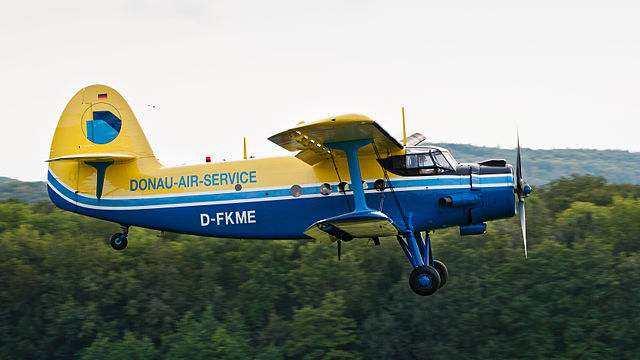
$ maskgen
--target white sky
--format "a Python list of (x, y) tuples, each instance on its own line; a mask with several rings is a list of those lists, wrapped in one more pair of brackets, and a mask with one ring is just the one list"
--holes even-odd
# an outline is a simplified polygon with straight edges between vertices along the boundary
[(402, 134), (401, 107), (405, 107), (408, 134), (418, 130), (434, 142), (452, 142), (513, 148), (518, 127), (522, 146), (534, 148), (588, 148), (639, 151), (640, 89), (640, 1), (369, 1), (363, 0), (321, 1), (113, 0), (91, 1), (0, 1), (0, 175), (26, 180), (45, 180), (49, 146), (59, 117), (70, 98), (84, 86), (99, 83), (114, 87), (128, 100), (161, 163), (168, 165), (203, 162), (205, 156), (226, 160), (242, 158), (242, 137), (247, 136), (249, 154), (262, 158), (289, 154), (266, 138), (301, 121), (311, 121), (346, 113), (364, 113), (377, 121), (392, 134)]

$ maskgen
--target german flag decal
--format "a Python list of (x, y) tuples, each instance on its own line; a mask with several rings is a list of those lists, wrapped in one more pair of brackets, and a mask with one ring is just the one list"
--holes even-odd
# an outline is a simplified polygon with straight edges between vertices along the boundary
[(107, 99), (107, 94), (105, 93), (101, 94), (98, 94), (98, 99)]

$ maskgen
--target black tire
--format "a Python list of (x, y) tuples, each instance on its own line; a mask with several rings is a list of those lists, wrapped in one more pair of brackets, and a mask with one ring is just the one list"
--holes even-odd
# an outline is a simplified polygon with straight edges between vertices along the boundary
[(439, 273), (440, 279), (440, 283), (439, 288), (443, 287), (446, 283), (448, 279), (448, 270), (444, 263), (438, 260), (434, 260), (434, 264), (433, 266), (437, 271)]
[(440, 277), (438, 271), (434, 267), (430, 266), (426, 266), (422, 265), (414, 268), (410, 275), (409, 279), (411, 288), (416, 294), (423, 296), (427, 296), (432, 294), (439, 288), (440, 284)]
[(126, 235), (122, 236), (124, 234), (120, 233), (116, 233), (111, 237), (110, 242), (110, 246), (111, 244), (112, 248), (119, 251), (124, 249), (126, 248), (128, 244), (128, 240)]

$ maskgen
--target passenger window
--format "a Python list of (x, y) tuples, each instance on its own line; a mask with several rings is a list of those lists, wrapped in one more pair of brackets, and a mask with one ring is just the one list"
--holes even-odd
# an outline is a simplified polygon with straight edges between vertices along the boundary
[(406, 168), (417, 168), (418, 166), (417, 156), (415, 155), (406, 155)]
[(429, 154), (419, 154), (418, 157), (418, 167), (430, 167), (434, 166), (433, 160)]

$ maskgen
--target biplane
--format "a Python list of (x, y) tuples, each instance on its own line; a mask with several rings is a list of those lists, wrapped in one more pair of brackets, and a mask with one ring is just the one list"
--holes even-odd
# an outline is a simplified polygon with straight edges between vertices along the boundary
[(337, 242), (339, 258), (342, 243), (356, 239), (369, 239), (375, 244), (390, 239), (398, 242), (413, 268), (409, 278), (412, 290), (419, 295), (430, 295), (447, 282), (447, 267), (433, 256), (429, 231), (459, 225), (461, 235), (483, 234), (487, 221), (515, 216), (517, 196), (526, 253), (526, 236), (524, 199), (532, 191), (522, 178), (519, 143), (516, 170), (504, 160), (489, 160), (478, 163), (458, 163), (445, 148), (428, 145), (420, 134), (404, 137), (402, 144), (369, 117), (354, 114), (337, 116), (313, 122), (300, 124), (270, 137), (270, 141), (296, 154), (288, 157), (246, 159), (235, 161), (211, 162), (196, 165), (164, 167), (156, 158), (131, 108), (120, 94), (108, 86), (94, 85), (82, 89), (71, 99), (62, 114), (53, 138), (48, 164), (48, 193), (53, 203), (61, 209), (120, 224), (122, 230), (110, 237), (110, 245), (117, 250), (127, 248), (130, 226), (212, 237), (264, 239), (314, 239), (329, 243)]

